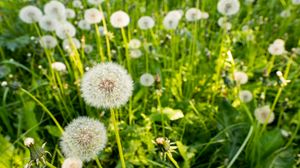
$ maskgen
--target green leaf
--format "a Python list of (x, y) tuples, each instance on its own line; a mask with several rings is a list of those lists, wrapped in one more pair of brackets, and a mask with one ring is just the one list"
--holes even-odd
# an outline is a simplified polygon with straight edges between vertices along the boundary
[(171, 120), (177, 120), (184, 117), (184, 115), (182, 111), (178, 109), (173, 109), (169, 107), (165, 107), (167, 108), (163, 108), (163, 113)]
[(45, 127), (49, 133), (50, 134), (53, 136), (57, 137), (61, 137), (61, 132), (56, 126), (52, 125), (48, 125)]
[[(188, 152), (188, 147), (184, 145), (179, 141), (176, 141), (177, 149), (178, 147), (179, 152), (183, 158), (184, 159), (184, 163), (183, 168), (189, 168), (190, 166), (190, 161), (191, 155), (189, 155)], [(194, 154), (192, 155), (193, 157), (194, 155)]]
[(30, 130), (26, 136), (28, 136), (32, 137), (37, 140), (39, 139), (37, 132), (39, 128), (39, 123), (36, 118), (34, 111), (35, 107), (36, 107), (36, 103), (32, 101), (26, 101), (28, 102), (24, 102), (24, 106), (22, 112), (22, 117), (24, 125), (24, 129), (29, 130)]
[(11, 160), (13, 156), (14, 147), (13, 146), (9, 141), (0, 134), (0, 159), (1, 157), (0, 166), (2, 168), (3, 166), (3, 168), (7, 167), (11, 167)]

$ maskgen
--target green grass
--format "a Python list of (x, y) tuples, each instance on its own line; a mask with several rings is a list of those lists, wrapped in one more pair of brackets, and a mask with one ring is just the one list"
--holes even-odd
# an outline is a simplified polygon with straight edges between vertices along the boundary
[[(27, 137), (33, 137), (39, 147), (46, 141), (46, 148), (53, 156), (47, 156), (48, 166), (60, 167), (64, 158), (59, 146), (60, 137), (64, 127), (78, 116), (88, 116), (99, 120), (107, 126), (108, 140), (106, 148), (98, 155), (97, 159), (84, 163), (84, 167), (121, 167), (113, 120), (117, 118), (126, 167), (160, 167), (205, 168), (209, 167), (274, 168), (295, 168), (300, 166), (299, 149), (300, 106), (299, 53), (292, 52), (292, 48), (300, 48), (300, 6), (293, 5), (290, 0), (257, 0), (251, 5), (246, 5), (243, 0), (240, 0), (241, 8), (237, 14), (229, 18), (233, 28), (228, 32), (218, 26), (217, 21), (222, 15), (216, 10), (218, 0), (140, 0), (115, 0), (105, 1), (99, 8), (109, 16), (115, 11), (122, 10), (128, 13), (131, 20), (129, 25), (123, 29), (112, 28), (108, 17), (97, 26), (92, 25), (91, 31), (83, 31), (77, 28), (76, 38), (80, 39), (84, 38), (86, 43), (93, 45), (93, 53), (85, 54), (82, 48), (77, 50), (72, 46), (73, 56), (62, 50), (61, 41), (55, 49), (45, 50), (36, 42), (40, 35), (51, 34), (42, 30), (36, 25), (23, 23), (18, 17), (19, 9), (31, 3), (41, 8), (48, 0), (34, 0), (29, 2), (21, 0), (2, 0), (0, 4), (0, 81), (7, 81), (9, 85), (0, 88), (0, 167), (22, 167), (31, 160), (29, 151), (22, 142)], [(134, 92), (130, 100), (126, 105), (114, 110), (116, 116), (112, 118), (110, 110), (93, 108), (85, 104), (80, 91), (80, 80), (86, 68), (104, 61), (111, 61), (123, 65), (134, 79)], [(176, 30), (165, 30), (161, 22), (167, 12), (176, 9), (185, 11), (194, 6), (210, 14), (208, 19), (195, 22), (187, 22), (184, 15)], [(268, 103), (275, 114), (275, 120), (270, 124), (259, 124), (254, 115), (255, 109)], [(171, 154), (162, 159), (153, 141), (158, 137), (167, 137), (178, 148)], [(268, 53), (268, 46), (277, 38), (284, 39), (287, 53), (279, 56), (273, 56)], [(135, 59), (130, 58), (127, 42), (134, 37), (142, 42), (142, 57)], [(153, 16), (156, 24), (152, 30), (142, 30), (137, 27), (137, 22), (140, 17), (146, 15)], [(156, 81), (152, 87), (144, 87), (139, 82), (140, 75), (147, 72), (156, 76)], [(250, 80), (245, 85), (237, 85), (233, 79), (233, 71), (245, 71)], [(242, 103), (238, 96), (239, 90), (250, 90), (254, 99), (248, 103)], [(67, 67), (67, 73), (59, 73), (50, 68), (53, 61), (63, 61)], [(114, 39), (95, 33), (103, 24), (107, 25), (107, 30), (114, 35)], [(286, 79), (291, 80), (285, 87), (281, 86), (276, 71), (281, 71)], [(69, 20), (73, 24), (83, 17), (83, 10), (76, 9), (77, 18)], [(280, 12), (289, 8), (292, 14), (287, 18), (281, 18)], [(177, 119), (171, 118), (177, 113), (182, 113), (184, 117)], [(282, 135), (282, 129), (289, 133), (287, 137)], [(85, 10), (89, 5), (83, 0)], [(72, 2), (64, 4), (71, 8)], [(249, 30), (242, 30), (244, 26), (248, 26)]]

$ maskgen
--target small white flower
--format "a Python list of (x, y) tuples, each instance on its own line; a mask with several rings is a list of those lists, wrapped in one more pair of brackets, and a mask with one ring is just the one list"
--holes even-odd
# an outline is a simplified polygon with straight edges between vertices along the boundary
[(110, 17), (110, 23), (111, 23), (113, 27), (117, 28), (121, 28), (125, 27), (129, 24), (130, 20), (129, 15), (123, 11), (119, 10), (121, 11), (117, 11), (113, 13)]
[(129, 55), (130, 53), (130, 57), (135, 59), (141, 57), (142, 55), (142, 51), (139, 49), (130, 49), (129, 53), (130, 51)]
[(296, 5), (300, 5), (300, 0), (292, 0), (292, 4)]
[(138, 21), (138, 27), (143, 30), (150, 29), (154, 27), (155, 23), (154, 19), (152, 17), (148, 16), (145, 16), (141, 17)]
[(57, 43), (57, 40), (53, 37), (49, 35), (45, 35), (41, 37), (39, 43), (40, 41), (40, 43), (42, 47), (47, 49), (51, 49), (55, 47), (56, 47)]
[(51, 1), (46, 4), (45, 3), (44, 10), (45, 14), (51, 16), (59, 21), (65, 21), (66, 19), (66, 10), (64, 4), (63, 4), (60, 2), (56, 0), (53, 0)]
[(261, 107), (260, 107), (256, 109), (255, 110), (255, 116), (259, 123), (264, 124), (265, 122), (269, 124), (273, 122), (275, 118), (275, 117), (274, 113), (273, 113), (268, 105), (266, 105)]
[(42, 13), (40, 9), (34, 6), (28, 5), (30, 6), (26, 6), (21, 9), (19, 13), (19, 16), (22, 21), (29, 24), (34, 23), (39, 21), (42, 16)]
[(103, 150), (106, 145), (107, 141), (107, 137), (106, 130), (105, 126), (99, 121), (88, 117), (79, 117), (75, 119), (65, 127), (64, 132), (62, 136), (60, 145), (62, 149), (63, 154), (67, 157), (71, 157), (78, 158), (83, 161), (88, 161), (96, 157), (99, 152)]
[(72, 24), (68, 22), (64, 22), (64, 23), (58, 25), (58, 27), (56, 29), (56, 35), (61, 39), (65, 39), (69, 37), (74, 37), (76, 33), (76, 29), (75, 28)]
[(78, 27), (83, 30), (90, 30), (91, 29), (91, 25), (85, 20), (80, 20), (78, 23)]
[(141, 85), (148, 87), (152, 85), (153, 85), (154, 81), (154, 79), (153, 75), (149, 74), (150, 73), (146, 73), (144, 74), (140, 77), (140, 81)]
[(131, 77), (123, 67), (119, 65), (114, 63), (109, 62), (107, 63), (101, 63), (95, 66), (85, 73), (82, 79), (81, 86), (82, 96), (87, 104), (99, 108), (101, 107), (106, 108), (112, 108), (119, 107), (126, 104), (132, 94), (133, 88), (133, 82)]
[(66, 14), (65, 14), (68, 19), (72, 19), (75, 18), (76, 15), (74, 10), (69, 8), (66, 9)]
[(51, 17), (51, 16), (46, 15), (42, 17), (41, 17), (39, 21), (39, 25), (43, 30), (48, 31), (54, 31), (56, 28), (58, 24), (57, 20), (56, 19)]
[(2, 81), (1, 84), (2, 87), (6, 87), (8, 85), (7, 81)]
[(97, 6), (104, 2), (104, 0), (88, 0), (88, 2), (89, 4)]
[(62, 168), (82, 168), (82, 161), (80, 159), (76, 158), (68, 158), (65, 160), (64, 161), (62, 165)]
[(26, 147), (32, 147), (30, 146), (34, 145), (34, 139), (30, 137), (27, 137), (26, 139), (25, 137), (24, 144)]
[(75, 38), (70, 38), (72, 39), (64, 39), (63, 41), (63, 45), (62, 43), (64, 50), (68, 51), (72, 51), (72, 48), (75, 47), (77, 49), (79, 49), (81, 44), (79, 40)]
[(87, 54), (91, 53), (93, 50), (93, 49), (92, 45), (86, 44), (85, 44), (84, 48), (84, 52)]
[(251, 101), (253, 97), (251, 92), (247, 90), (241, 90), (239, 93), (239, 97), (241, 101), (247, 103)]
[(141, 44), (141, 41), (137, 39), (131, 39), (129, 42), (128, 47), (131, 49), (136, 49), (140, 48)]
[(248, 81), (248, 75), (244, 72), (240, 71), (236, 71), (235, 73), (234, 71), (234, 80), (239, 84), (246, 84)]
[(92, 9), (87, 9), (84, 14), (84, 19), (85, 19), (87, 23), (92, 24), (100, 23), (103, 17), (103, 15), (99, 10), (95, 8), (90, 8)]
[(276, 39), (273, 43), (269, 45), (268, 50), (270, 54), (275, 55), (281, 55), (285, 53), (285, 46), (284, 48), (285, 43), (284, 41), (280, 39)]
[(199, 9), (195, 8), (191, 8), (187, 10), (185, 16), (187, 21), (193, 22), (194, 21), (200, 20), (202, 16), (202, 13)]
[(240, 6), (239, 0), (219, 0), (218, 4), (217, 5), (217, 9), (221, 14), (229, 16), (236, 14), (239, 10)]
[(53, 62), (51, 65), (52, 69), (59, 72), (66, 72), (66, 65), (64, 63), (60, 62)]

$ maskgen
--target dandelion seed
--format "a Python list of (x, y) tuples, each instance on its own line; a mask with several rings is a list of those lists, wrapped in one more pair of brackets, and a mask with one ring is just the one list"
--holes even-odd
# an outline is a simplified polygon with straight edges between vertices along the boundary
[(58, 24), (57, 20), (52, 18), (51, 16), (46, 15), (42, 17), (41, 17), (39, 21), (39, 25), (43, 30), (48, 31), (54, 31), (56, 28)]
[(64, 63), (60, 62), (53, 62), (51, 65), (52, 69), (59, 72), (66, 72), (66, 65)]
[(129, 51), (130, 57), (135, 59), (141, 57), (142, 55), (142, 51), (139, 49), (130, 49)]
[(66, 17), (66, 18), (71, 19), (75, 18), (76, 14), (74, 10), (69, 8), (67, 8), (65, 12), (67, 13), (65, 13)]
[(88, 0), (88, 2), (89, 4), (97, 6), (104, 2), (104, 0)]
[(191, 8), (187, 10), (185, 16), (187, 21), (191, 22), (196, 21), (201, 19), (202, 15), (201, 11), (199, 9), (195, 8)]
[(82, 96), (87, 104), (99, 108), (99, 107), (110, 108), (118, 107), (124, 105), (129, 99), (132, 94), (133, 88), (133, 82), (131, 78), (123, 67), (117, 64), (113, 63), (101, 63), (91, 68), (88, 72), (84, 74), (81, 85)]
[(224, 15), (229, 16), (236, 14), (239, 10), (240, 6), (240, 4), (238, 0), (219, 0), (218, 5), (217, 3), (217, 8), (218, 12), (219, 12)]
[(155, 23), (154, 19), (152, 17), (148, 16), (145, 16), (141, 17), (138, 21), (138, 27), (143, 30), (150, 29), (154, 27)]
[(28, 5), (30, 6), (26, 6), (21, 9), (19, 13), (19, 16), (22, 21), (29, 24), (34, 23), (39, 21), (43, 14), (42, 13), (40, 9), (34, 6)]
[(136, 49), (140, 48), (141, 44), (141, 41), (137, 39), (131, 39), (129, 42), (128, 47), (131, 49)]
[(241, 101), (247, 103), (251, 101), (253, 97), (251, 92), (247, 90), (241, 90), (239, 93), (239, 97)]
[(273, 43), (269, 45), (268, 50), (269, 53), (273, 55), (281, 55), (285, 53), (285, 47), (284, 49), (285, 42), (281, 39), (276, 39)]
[(119, 10), (121, 11), (117, 11), (113, 13), (110, 17), (110, 23), (111, 23), (113, 27), (117, 28), (121, 28), (125, 27), (129, 24), (130, 20), (129, 16), (128, 15), (128, 14), (123, 11)]
[(54, 0), (51, 1), (44, 5), (44, 11), (46, 15), (51, 16), (59, 21), (65, 21), (66, 19), (66, 10), (64, 4), (61, 3), (61, 2)]
[(153, 85), (154, 81), (154, 79), (153, 75), (149, 74), (150, 73), (146, 73), (144, 74), (140, 77), (140, 81), (141, 85), (148, 87)]
[(107, 141), (106, 128), (102, 123), (97, 120), (87, 117), (79, 117), (75, 119), (65, 127), (65, 131), (62, 136), (60, 145), (62, 149), (63, 154), (68, 157), (78, 158), (83, 161), (88, 161), (92, 159), (97, 156), (97, 154), (105, 148)]
[(56, 35), (61, 39), (65, 39), (70, 37), (74, 37), (76, 33), (76, 29), (75, 28), (72, 24), (68, 22), (64, 22), (64, 23), (58, 25), (58, 27), (56, 29)]
[(57, 40), (53, 37), (49, 35), (46, 35), (41, 37), (39, 43), (40, 41), (40, 45), (44, 48), (48, 49), (52, 49), (52, 48), (56, 47), (57, 43)]
[(84, 19), (85, 19), (87, 23), (91, 24), (95, 24), (100, 22), (102, 20), (103, 16), (101, 12), (95, 8), (90, 8), (92, 9), (87, 9), (84, 14)]
[(234, 80), (239, 84), (246, 84), (248, 81), (248, 76), (245, 72), (237, 71), (235, 72), (234, 73)]
[(73, 47), (73, 46), (77, 49), (79, 49), (81, 44), (79, 40), (75, 38), (71, 38), (73, 39), (64, 39), (63, 41), (63, 45), (62, 43), (64, 50), (69, 51), (71, 51)]
[(64, 161), (62, 165), (62, 168), (82, 168), (82, 161), (80, 159), (76, 158), (68, 158), (65, 160)]
[(78, 23), (78, 27), (83, 30), (90, 30), (91, 29), (91, 25), (85, 20), (80, 20)]
[(255, 110), (255, 116), (259, 123), (264, 124), (265, 122), (269, 124), (273, 122), (275, 118), (275, 117), (274, 113), (273, 113), (268, 105), (266, 105), (261, 107), (260, 107), (256, 109)]

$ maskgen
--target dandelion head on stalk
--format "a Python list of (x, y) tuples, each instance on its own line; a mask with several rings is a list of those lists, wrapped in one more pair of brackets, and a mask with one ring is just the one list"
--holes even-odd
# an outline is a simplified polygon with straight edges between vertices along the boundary
[(153, 85), (154, 81), (155, 81), (153, 75), (148, 73), (144, 73), (140, 78), (140, 81), (141, 85), (148, 87)]
[(84, 15), (84, 19), (85, 19), (87, 23), (92, 24), (100, 23), (101, 19), (102, 21), (103, 15), (98, 9), (94, 8), (90, 8), (90, 9), (85, 10)]
[(87, 117), (78, 117), (66, 126), (63, 135), (62, 134), (60, 145), (63, 153), (67, 158), (72, 157), (77, 158), (83, 161), (88, 161), (92, 159), (97, 156), (97, 154), (105, 148), (107, 141), (106, 129), (104, 125), (100, 121)]
[(296, 5), (300, 5), (300, 0), (292, 0), (292, 4)]
[(91, 24), (89, 24), (86, 20), (82, 19), (84, 20), (80, 20), (78, 23), (78, 27), (83, 30), (90, 30), (91, 28)]
[(104, 0), (88, 0), (88, 2), (89, 4), (97, 6), (104, 2)]
[(185, 16), (187, 21), (191, 22), (196, 21), (201, 19), (202, 15), (202, 13), (199, 9), (195, 8), (191, 8), (187, 10)]
[(180, 10), (175, 10), (169, 11), (166, 15), (166, 17), (169, 17), (178, 19), (178, 21), (181, 19), (184, 14), (183, 10), (182, 10), (178, 9)]
[(24, 139), (24, 144), (26, 147), (30, 147), (34, 145), (34, 139), (30, 137), (28, 137)]
[(82, 2), (79, 0), (74, 0), (72, 3), (73, 7), (76, 8), (81, 8), (82, 6)]
[(175, 30), (177, 27), (179, 23), (179, 19), (175, 18), (177, 17), (171, 16), (166, 16), (163, 20), (163, 25), (165, 29), (170, 30)]
[(239, 93), (239, 97), (241, 101), (247, 103), (251, 101), (253, 97), (252, 93), (248, 90), (241, 90)]
[(285, 53), (285, 42), (281, 39), (276, 39), (273, 43), (269, 45), (268, 50), (269, 53), (273, 55), (281, 55)]
[(65, 159), (62, 165), (62, 168), (82, 168), (82, 164), (83, 164), (81, 160), (77, 158), (68, 158), (66, 159)]
[(138, 21), (138, 27), (143, 30), (145, 30), (153, 28), (155, 24), (155, 22), (153, 18), (149, 16), (142, 16)]
[(129, 52), (130, 57), (134, 59), (138, 58), (142, 56), (142, 51), (139, 49), (130, 49)]
[(248, 81), (248, 76), (245, 72), (239, 71), (235, 71), (234, 74), (234, 80), (239, 84), (246, 84)]
[(74, 26), (69, 22), (65, 22), (63, 23), (58, 25), (56, 29), (56, 35), (61, 39), (65, 39), (69, 37), (74, 37), (76, 33), (76, 30)]
[(74, 10), (69, 8), (67, 8), (65, 12), (67, 13), (65, 13), (66, 17), (66, 18), (71, 19), (75, 18), (76, 14)]
[(131, 77), (123, 67), (115, 63), (107, 62), (109, 63), (101, 63), (95, 66), (85, 73), (82, 79), (81, 86), (82, 96), (86, 103), (97, 108), (103, 107), (104, 108), (110, 108), (119, 107), (126, 104), (132, 94), (133, 88), (133, 82)]
[(226, 17), (221, 17), (217, 20), (219, 21), (217, 22), (220, 27), (228, 31), (229, 30), (232, 28), (232, 24), (229, 22), (228, 21)]
[(140, 48), (141, 44), (141, 41), (137, 39), (131, 39), (128, 44), (128, 47), (131, 49), (136, 49)]
[(51, 65), (52, 69), (59, 72), (66, 72), (66, 65), (64, 63), (60, 62), (53, 62)]
[(64, 4), (56, 0), (53, 0), (45, 4), (44, 9), (45, 14), (57, 19), (57, 20), (61, 21), (65, 21), (66, 19), (66, 10)]
[(239, 9), (240, 9), (240, 5), (239, 0), (219, 0), (218, 5), (217, 3), (217, 8), (218, 12), (224, 15), (229, 16), (233, 15), (237, 13), (238, 13)]
[(113, 27), (117, 28), (121, 28), (125, 27), (129, 24), (130, 20), (130, 18), (128, 14), (125, 12), (120, 10), (115, 12), (110, 16), (110, 22)]
[(271, 110), (269, 105), (267, 105), (260, 107), (255, 109), (255, 110), (254, 114), (258, 122), (262, 124), (267, 123), (269, 124), (273, 122), (275, 118), (275, 116), (273, 112)]
[(56, 19), (51, 17), (52, 16), (44, 15), (46, 16), (42, 16), (39, 21), (38, 23), (39, 23), (40, 28), (46, 31), (54, 31), (56, 28), (58, 24), (58, 21)]
[(38, 22), (43, 15), (40, 9), (35, 6), (29, 5), (24, 7), (20, 10), (19, 14), (19, 18), (24, 22), (29, 24), (33, 23)]
[(79, 40), (75, 38), (70, 38), (72, 39), (64, 39), (62, 45), (64, 50), (67, 51), (72, 51), (73, 46), (75, 49), (79, 49), (81, 45), (80, 41)]
[(47, 35), (45, 35), (41, 37), (39, 41), (41, 46), (44, 48), (48, 49), (52, 49), (52, 48), (56, 47), (57, 43), (56, 37), (55, 39), (53, 36)]

